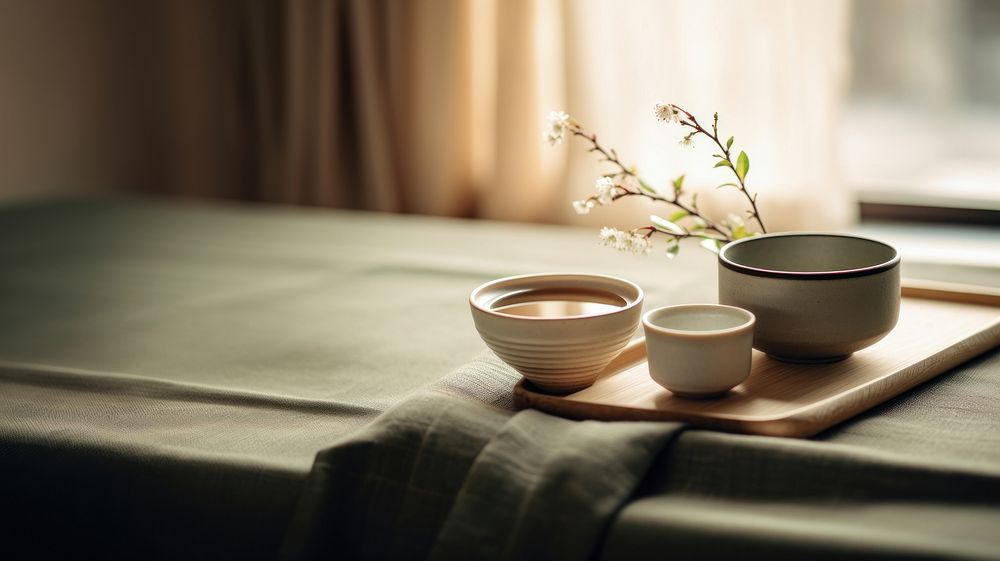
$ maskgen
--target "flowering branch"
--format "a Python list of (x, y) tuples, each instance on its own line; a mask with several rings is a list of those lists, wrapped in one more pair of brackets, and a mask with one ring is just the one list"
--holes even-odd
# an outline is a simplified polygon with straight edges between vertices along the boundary
[[(748, 213), (749, 217), (757, 221), (762, 233), (767, 233), (756, 204), (758, 194), (751, 194), (746, 187), (745, 178), (749, 171), (749, 156), (742, 150), (734, 163), (730, 151), (735, 138), (731, 135), (724, 145), (718, 134), (718, 113), (714, 113), (711, 133), (704, 128), (690, 112), (674, 104), (669, 104), (669, 107), (674, 109), (673, 116), (681, 125), (694, 129), (681, 142), (685, 144), (690, 144), (693, 137), (698, 134), (703, 134), (712, 140), (721, 149), (721, 154), (713, 154), (718, 160), (714, 167), (729, 167), (737, 178), (738, 184), (728, 183), (721, 184), (719, 188), (729, 186), (736, 187), (747, 199), (751, 207)], [(658, 115), (662, 114), (661, 105), (658, 105), (656, 110)], [(684, 113), (684, 118), (678, 117), (677, 112)], [(662, 118), (668, 122), (671, 118)]]
[[(587, 131), (577, 122), (570, 120), (565, 128), (573, 135), (584, 139), (592, 145), (587, 152), (596, 152), (602, 155), (601, 161), (606, 161), (616, 166), (619, 171), (599, 179), (597, 184), (598, 194), (573, 204), (578, 213), (586, 214), (595, 204), (605, 204), (630, 196), (641, 196), (655, 202), (665, 203), (674, 206), (686, 214), (676, 215), (673, 221), (688, 216), (695, 218), (701, 229), (715, 231), (728, 241), (730, 233), (726, 227), (717, 224), (701, 214), (697, 207), (697, 198), (693, 196), (691, 204), (686, 204), (680, 199), (684, 175), (680, 176), (674, 183), (673, 196), (669, 198), (662, 196), (636, 173), (634, 168), (626, 166), (613, 148), (607, 149), (598, 142), (596, 134)], [(614, 178), (620, 178), (622, 182), (613, 182)], [(581, 209), (581, 202), (586, 210)]]
[[(564, 127), (566, 131), (589, 142), (591, 146), (587, 152), (597, 152), (603, 157), (599, 160), (613, 164), (618, 171), (609, 175), (603, 176), (597, 181), (597, 194), (581, 201), (575, 201), (574, 206), (578, 212), (585, 214), (597, 204), (606, 204), (625, 197), (638, 196), (657, 202), (668, 204), (678, 208), (679, 212), (672, 215), (672, 222), (688, 216), (693, 218), (695, 222), (694, 231), (716, 232), (719, 236), (712, 236), (705, 233), (693, 234), (687, 228), (671, 229), (661, 227), (649, 226), (633, 230), (647, 230), (647, 240), (654, 231), (668, 235), (676, 241), (687, 237), (695, 237), (725, 242), (731, 240), (731, 230), (725, 226), (716, 223), (702, 214), (697, 207), (697, 196), (692, 197), (691, 203), (687, 204), (679, 198), (682, 193), (683, 175), (674, 182), (673, 196), (668, 198), (661, 195), (639, 176), (634, 168), (625, 165), (619, 157), (615, 149), (605, 147), (599, 142), (595, 133), (589, 132), (578, 123), (567, 117)], [(560, 138), (553, 143), (561, 142)]]
[(600, 233), (600, 239), (602, 243), (620, 250), (631, 251), (637, 254), (649, 254), (652, 249), (651, 237), (655, 234), (667, 236), (669, 240), (667, 250), (668, 257), (673, 257), (679, 252), (679, 241), (688, 238), (694, 238), (701, 239), (701, 245), (715, 252), (729, 240), (700, 233), (695, 233), (688, 231), (667, 231), (662, 226), (650, 225), (625, 231), (614, 228), (604, 227)]
[[(728, 242), (755, 234), (748, 231), (740, 218), (732, 215), (728, 220), (718, 223), (703, 215), (697, 206), (697, 193), (692, 194), (689, 203), (682, 199), (684, 174), (674, 180), (669, 194), (663, 195), (639, 176), (635, 168), (624, 164), (614, 149), (603, 146), (598, 140), (596, 134), (588, 131), (564, 112), (552, 111), (547, 118), (547, 126), (544, 136), (551, 146), (560, 144), (567, 133), (585, 140), (590, 144), (588, 152), (599, 153), (601, 161), (611, 163), (616, 169), (596, 180), (596, 194), (585, 199), (572, 202), (574, 209), (580, 214), (588, 214), (596, 205), (605, 205), (626, 197), (643, 197), (651, 201), (672, 206), (676, 210), (666, 218), (650, 214), (651, 225), (624, 231), (608, 227), (601, 229), (600, 240), (606, 245), (644, 255), (651, 251), (651, 238), (655, 233), (668, 237), (667, 256), (672, 257), (679, 251), (679, 241), (688, 238), (699, 238), (703, 247), (715, 251)], [(727, 165), (736, 173), (739, 184), (729, 183), (721, 185), (737, 187), (748, 199), (752, 209), (747, 214), (757, 221), (762, 231), (766, 231), (757, 211), (756, 197), (747, 190), (744, 181), (749, 168), (749, 158), (742, 152), (734, 164), (729, 153), (733, 140), (731, 136), (724, 147), (719, 140), (717, 128), (718, 115), (715, 116), (711, 132), (701, 126), (691, 114), (673, 104), (656, 104), (655, 113), (660, 120), (677, 122), (694, 130), (681, 140), (682, 145), (691, 145), (696, 134), (703, 134), (714, 140), (722, 151), (716, 167)]]

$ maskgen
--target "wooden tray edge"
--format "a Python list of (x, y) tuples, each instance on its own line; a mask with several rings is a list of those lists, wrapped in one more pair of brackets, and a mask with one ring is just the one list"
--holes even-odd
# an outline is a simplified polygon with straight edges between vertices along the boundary
[(901, 284), (901, 295), (907, 297), (938, 300), (994, 306), (1000, 306), (1000, 289), (986, 286), (947, 282), (915, 279), (902, 279)]
[[(620, 422), (631, 421), (688, 422), (699, 427), (746, 434), (793, 438), (808, 438), (831, 428), (861, 413), (888, 401), (996, 347), (1000, 342), (1000, 316), (997, 321), (971, 338), (961, 342), (965, 347), (962, 352), (942, 362), (939, 358), (950, 349), (943, 349), (895, 374), (904, 377), (905, 381), (890, 391), (879, 401), (869, 404), (859, 403), (854, 406), (841, 409), (824, 408), (825, 401), (814, 403), (788, 414), (749, 420), (683, 414), (678, 412), (641, 409), (568, 400), (559, 395), (545, 394), (531, 389), (526, 379), (522, 378), (513, 389), (514, 406), (518, 410), (533, 408), (570, 419)], [(906, 279), (901, 286), (902, 297), (929, 299), (1000, 307), (1000, 289), (962, 284)], [(644, 339), (638, 339), (631, 342), (607, 369), (616, 372), (645, 359)], [(878, 391), (878, 386), (887, 384), (887, 378), (878, 378), (851, 391)], [(936, 361), (940, 362), (927, 370), (923, 367)]]
[[(1000, 345), (1000, 317), (993, 324), (971, 337), (931, 355), (892, 374), (891, 378), (894, 383), (890, 386), (888, 376), (874, 380), (851, 389), (849, 393), (864, 392), (880, 393), (881, 400), (868, 404), (859, 402), (852, 407), (833, 410), (824, 407), (828, 400), (816, 402), (791, 413), (787, 418), (807, 426), (813, 423), (824, 425), (822, 429), (812, 431), (801, 437), (809, 437), (834, 427), (839, 424), (898, 396), (953, 369), (958, 366), (990, 351)], [(961, 348), (959, 352), (945, 359), (941, 359), (956, 348)], [(810, 416), (818, 411), (817, 416)]]

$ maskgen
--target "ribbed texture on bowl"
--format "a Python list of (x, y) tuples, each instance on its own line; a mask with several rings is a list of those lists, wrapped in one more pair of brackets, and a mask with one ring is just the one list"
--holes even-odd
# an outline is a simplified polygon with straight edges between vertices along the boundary
[(481, 333), (483, 340), (496, 355), (541, 389), (552, 393), (570, 393), (592, 385), (601, 371), (620, 353), (630, 340), (636, 329), (632, 328), (615, 334), (605, 334), (598, 338), (569, 345), (565, 344), (498, 339)]
[[(592, 385), (599, 374), (624, 348), (638, 327), (644, 295), (641, 288), (629, 281), (604, 275), (573, 273), (548, 273), (503, 278), (483, 284), (470, 294), (470, 306), (476, 328), (485, 343), (501, 359), (520, 373), (542, 391), (566, 394)], [(602, 292), (613, 294), (625, 302), (624, 306), (611, 312), (574, 316), (532, 317), (507, 314), (490, 308), (493, 303), (510, 294), (544, 290)]]

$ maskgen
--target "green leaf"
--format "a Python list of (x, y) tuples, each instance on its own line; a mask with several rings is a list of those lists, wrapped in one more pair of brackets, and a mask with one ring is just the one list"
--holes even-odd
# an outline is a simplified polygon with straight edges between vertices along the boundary
[(740, 152), (735, 169), (737, 174), (741, 181), (745, 180), (745, 178), (749, 170), (750, 164), (747, 154), (743, 151)]
[(680, 248), (679, 244), (673, 243), (666, 248), (666, 253), (667, 257), (671, 259), (675, 257), (678, 253)]
[(704, 239), (700, 242), (700, 246), (707, 250), (717, 254), (723, 245), (724, 245), (721, 241), (713, 239)]
[(730, 149), (734, 141), (734, 137), (732, 136), (727, 140), (726, 144), (726, 148), (727, 150)]
[(650, 215), (651, 222), (659, 229), (667, 233), (679, 235), (686, 235), (687, 231), (680, 226), (670, 221), (656, 215)]
[(673, 184), (675, 196), (679, 195), (682, 191), (683, 183), (686, 175), (682, 174), (673, 181)]
[(688, 212), (683, 210), (679, 210), (668, 217), (669, 222), (676, 222), (682, 219), (687, 216), (688, 216)]
[(725, 183), (724, 183), (717, 186), (716, 189), (719, 189), (730, 186), (738, 189), (741, 187), (737, 184), (729, 182)]
[(638, 184), (640, 189), (648, 194), (653, 195), (657, 195), (657, 191), (642, 181), (637, 179)]
[(732, 236), (734, 240), (750, 237), (752, 234), (746, 229), (745, 225), (737, 225), (732, 231)]
[(691, 205), (694, 210), (697, 211), (697, 203), (698, 193), (694, 193), (692, 196), (691, 201)]
[(715, 168), (726, 166), (731, 167), (732, 167), (732, 164), (727, 160), (723, 159), (716, 163)]
[(693, 231), (699, 231), (707, 229), (707, 224), (704, 220), (699, 217), (695, 217), (693, 226), (690, 229)]

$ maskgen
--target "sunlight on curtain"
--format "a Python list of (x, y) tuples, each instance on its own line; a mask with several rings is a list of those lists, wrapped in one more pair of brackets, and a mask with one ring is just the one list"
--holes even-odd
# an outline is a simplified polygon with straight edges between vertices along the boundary
[[(398, 184), (405, 211), (431, 214), (466, 215), (512, 220), (539, 221), (551, 214), (551, 203), (541, 194), (552, 190), (553, 172), (558, 155), (544, 152), (531, 141), (539, 137), (539, 116), (544, 108), (562, 99), (561, 80), (559, 73), (561, 53), (550, 37), (559, 37), (559, 3), (542, 0), (484, 0), (472, 2), (456, 0), (431, 1), (387, 4), (387, 9), (401, 13), (398, 44), (391, 50), (400, 59), (403, 76), (391, 113), (400, 134), (397, 142)], [(351, 11), (360, 4), (348, 3)]]
[(846, 81), (847, 0), (652, 1), (570, 0), (425, 0), (417, 3), (386, 0), (340, 0), (275, 4), (169, 3), (166, 8), (166, 73), (171, 102), (162, 112), (168, 192), (301, 204), (511, 220), (640, 226), (651, 209), (641, 201), (625, 201), (582, 218), (572, 213), (571, 201), (589, 195), (602, 168), (578, 141), (551, 148), (541, 139), (545, 113), (562, 108), (593, 130), (658, 186), (685, 172), (689, 185), (705, 189), (700, 205), (715, 216), (744, 209), (739, 193), (712, 190), (728, 178), (724, 170), (712, 168), (711, 148), (700, 142), (694, 149), (679, 148), (680, 128), (656, 122), (651, 111), (658, 98), (679, 104), (709, 120), (719, 110), (721, 129), (751, 155), (750, 187), (757, 192), (770, 229), (829, 228), (849, 219), (850, 206), (841, 185), (833, 143)]
[[(715, 191), (713, 186), (731, 179), (723, 169), (713, 169), (713, 151), (704, 139), (692, 149), (680, 148), (681, 127), (656, 122), (651, 109), (658, 98), (674, 102), (709, 120), (713, 111), (720, 111), (723, 133), (737, 136), (736, 148), (745, 149), (751, 157), (750, 189), (760, 193), (762, 211), (772, 230), (832, 228), (851, 220), (853, 209), (837, 166), (836, 131), (847, 84), (848, 1), (759, 0), (744, 2), (709, 1), (519, 0), (481, 0), (462, 13), (462, 36), (468, 38), (468, 71), (450, 74), (468, 82), (469, 105), (442, 104), (430, 95), (424, 101), (452, 111), (468, 111), (469, 187), (475, 215), (489, 218), (629, 226), (644, 221), (652, 208), (643, 200), (622, 201), (581, 218), (573, 213), (569, 202), (592, 194), (594, 179), (605, 169), (576, 140), (551, 149), (540, 140), (542, 118), (549, 109), (564, 109), (614, 147), (656, 185), (666, 186), (675, 176), (686, 173), (689, 185), (702, 191), (702, 207), (718, 216), (744, 210), (742, 195), (732, 191)], [(408, 159), (413, 170), (460, 164), (455, 152), (434, 155), (427, 151), (423, 157)], [(440, 130), (428, 129), (416, 150), (418, 154), (440, 144), (430, 141)], [(430, 80), (447, 100), (447, 88), (464, 87), (462, 82)], [(444, 78), (442, 67), (426, 64), (420, 68), (431, 76)]]
[[(848, 2), (840, 1), (763, 0), (734, 2), (721, 0), (616, 2), (612, 0), (584, 0), (566, 3), (567, 100), (564, 108), (618, 152), (656, 186), (667, 186), (672, 178), (686, 172), (687, 184), (703, 190), (701, 206), (715, 216), (744, 209), (742, 196), (731, 189), (716, 191), (713, 186), (731, 179), (725, 169), (713, 169), (713, 151), (707, 139), (698, 139), (693, 149), (679, 146), (681, 127), (656, 122), (651, 111), (658, 98), (680, 105), (709, 123), (713, 111), (719, 111), (722, 135), (736, 135), (735, 148), (746, 150), (752, 162), (747, 186), (760, 194), (761, 211), (770, 230), (833, 228), (851, 219), (853, 210), (837, 169), (836, 131), (847, 84)], [(567, 201), (592, 194), (594, 179), (604, 168), (577, 142), (570, 142), (568, 163), (565, 204), (559, 208), (561, 221), (628, 227), (646, 223), (651, 207), (643, 200), (626, 201), (596, 209), (587, 217), (574, 217)]]
[[(477, 1), (480, 6), (491, 4), (493, 9), (481, 8), (477, 14), (481, 19), (472, 23), (482, 26), (491, 26), (495, 35), (495, 59), (474, 62), (493, 66), (495, 89), (488, 93), (493, 101), (492, 130), (486, 132), (493, 142), (493, 161), (476, 183), (479, 201), (475, 211), (478, 216), (510, 220), (552, 221), (554, 208), (561, 203), (562, 190), (558, 186), (562, 178), (564, 154), (544, 149), (541, 139), (541, 116), (550, 108), (563, 102), (564, 94), (562, 24), (562, 5), (558, 2), (542, 0)], [(483, 104), (484, 111), (491, 106)]]

